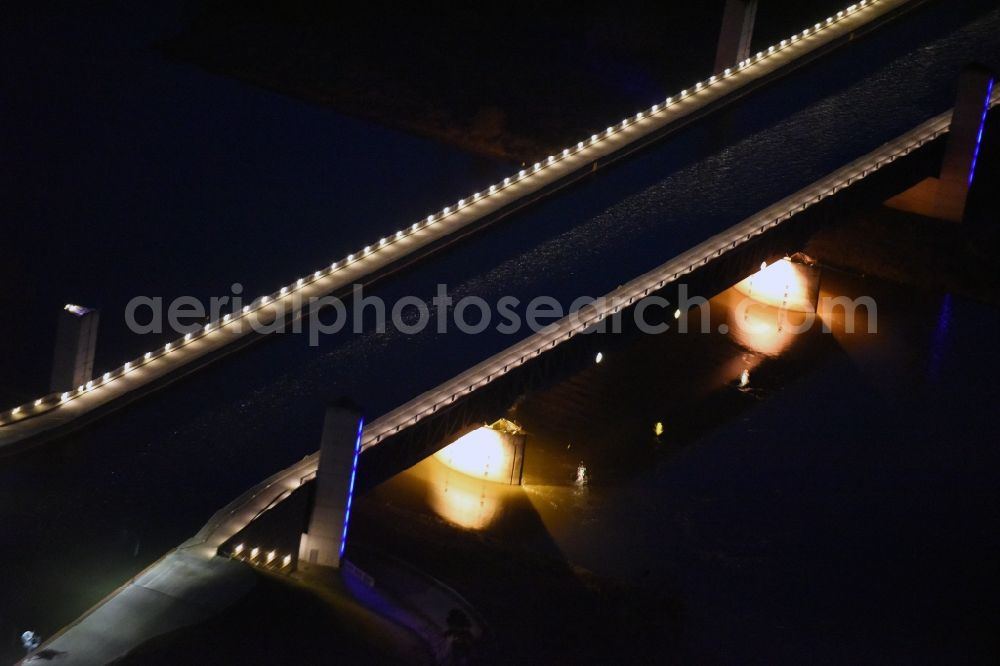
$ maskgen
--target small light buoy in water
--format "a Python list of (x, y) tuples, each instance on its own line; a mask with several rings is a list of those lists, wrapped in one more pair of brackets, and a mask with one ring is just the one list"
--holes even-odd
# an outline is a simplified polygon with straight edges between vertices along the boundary
[(741, 374), (740, 378), (739, 387), (742, 388), (748, 386), (750, 378), (750, 374), (748, 369), (744, 369)]
[(658, 437), (663, 434), (664, 428), (662, 422), (656, 422), (654, 426), (654, 434)]
[(602, 352), (598, 352), (595, 357), (595, 363), (601, 363), (603, 359), (603, 354)]

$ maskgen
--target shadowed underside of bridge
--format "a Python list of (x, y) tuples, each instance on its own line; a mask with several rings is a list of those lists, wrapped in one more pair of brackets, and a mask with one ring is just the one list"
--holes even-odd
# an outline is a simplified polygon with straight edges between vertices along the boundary
[[(467, 432), (504, 416), (512, 406), (533, 392), (555, 384), (593, 364), (596, 354), (631, 344), (642, 333), (635, 327), (634, 306), (620, 311), (621, 333), (599, 332), (578, 335), (529, 360), (486, 385), (438, 409), (397, 433), (386, 435), (377, 445), (367, 447), (360, 457), (357, 488), (362, 492), (375, 486), (439, 450)], [(877, 205), (893, 194), (908, 188), (936, 169), (940, 163), (944, 142), (940, 139), (929, 143), (866, 178), (810, 207), (787, 222), (714, 259), (685, 276), (683, 281), (688, 299), (699, 296), (708, 299), (758, 270), (760, 264), (801, 250), (813, 234), (829, 222), (861, 207)], [(647, 322), (662, 321), (672, 325), (674, 305), (679, 303), (680, 282), (674, 282), (651, 294), (665, 299), (672, 305), (666, 309), (648, 308), (643, 315)], [(662, 335), (675, 334), (675, 326)], [(609, 321), (606, 330), (613, 331)]]

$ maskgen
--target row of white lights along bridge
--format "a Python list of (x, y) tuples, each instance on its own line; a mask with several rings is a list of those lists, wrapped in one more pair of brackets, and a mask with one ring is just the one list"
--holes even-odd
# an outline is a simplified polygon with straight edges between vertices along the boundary
[(280, 301), (306, 285), (328, 276), (377, 252), (382, 248), (422, 229), (429, 227), (466, 208), (536, 174), (551, 165), (584, 151), (645, 118), (657, 115), (683, 100), (696, 95), (737, 72), (752, 67), (772, 55), (808, 36), (825, 29), (845, 18), (877, 4), (880, 0), (860, 0), (826, 19), (769, 47), (719, 74), (698, 82), (691, 89), (685, 89), (650, 108), (609, 127), (604, 131), (535, 163), (530, 169), (524, 169), (483, 191), (477, 192), (409, 226), (381, 239), (374, 245), (365, 246), (362, 250), (302, 278), (272, 294), (261, 296), (238, 312), (224, 315), (221, 319), (206, 324), (198, 331), (184, 336), (102, 375), (70, 391), (48, 395), (0, 414), (0, 426), (42, 414), (91, 391), (97, 390), (154, 360), (165, 356), (204, 336), (214, 334), (275, 301)]

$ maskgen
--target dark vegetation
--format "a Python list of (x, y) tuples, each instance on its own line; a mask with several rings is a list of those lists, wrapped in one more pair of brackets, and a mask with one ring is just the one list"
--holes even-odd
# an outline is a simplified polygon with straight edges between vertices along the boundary
[[(547, 4), (469, 3), (452, 6), (440, 3), (334, 3), (306, 0), (237, 2), (233, 0), (204, 0), (197, 18), (187, 31), (162, 45), (169, 54), (207, 68), (345, 112), (484, 153), (518, 161), (531, 161), (543, 157), (711, 73), (724, 0), (695, 3), (674, 3), (634, 0), (592, 6), (566, 2)], [(842, 0), (797, 3), (786, 0), (761, 0), (753, 48), (763, 47), (847, 4)]]

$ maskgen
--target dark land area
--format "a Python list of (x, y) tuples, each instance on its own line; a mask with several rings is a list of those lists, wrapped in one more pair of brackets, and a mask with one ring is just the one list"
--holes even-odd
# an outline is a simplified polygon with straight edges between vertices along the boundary
[[(594, 574), (566, 562), (553, 544), (539, 550), (534, 540), (546, 538), (540, 522), (534, 532), (511, 541), (497, 539), (391, 505), (362, 501), (359, 505), (355, 532), (360, 543), (371, 541), (421, 570), (441, 577), (461, 591), (490, 624), (491, 636), (474, 645), (471, 663), (615, 663), (617, 659), (643, 660), (659, 651), (676, 657), (681, 608), (666, 584), (657, 581), (643, 587)], [(431, 663), (426, 648), (404, 628), (354, 603), (337, 574), (321, 578), (260, 573), (254, 590), (235, 605), (210, 620), (151, 640), (116, 662), (122, 665), (196, 663), (349, 663), (414, 664)]]
[[(712, 73), (724, 1), (677, 3), (631, 0), (594, 6), (565, 2), (540, 5), (512, 3), (432, 4), (367, 3), (362, 6), (306, 0), (241, 2), (205, 1), (188, 31), (161, 45), (168, 54), (203, 67), (347, 113), (450, 143), (475, 152), (528, 163), (546, 156)], [(761, 49), (844, 7), (844, 0), (801, 3), (785, 0), (763, 0), (758, 11), (752, 49)]]

